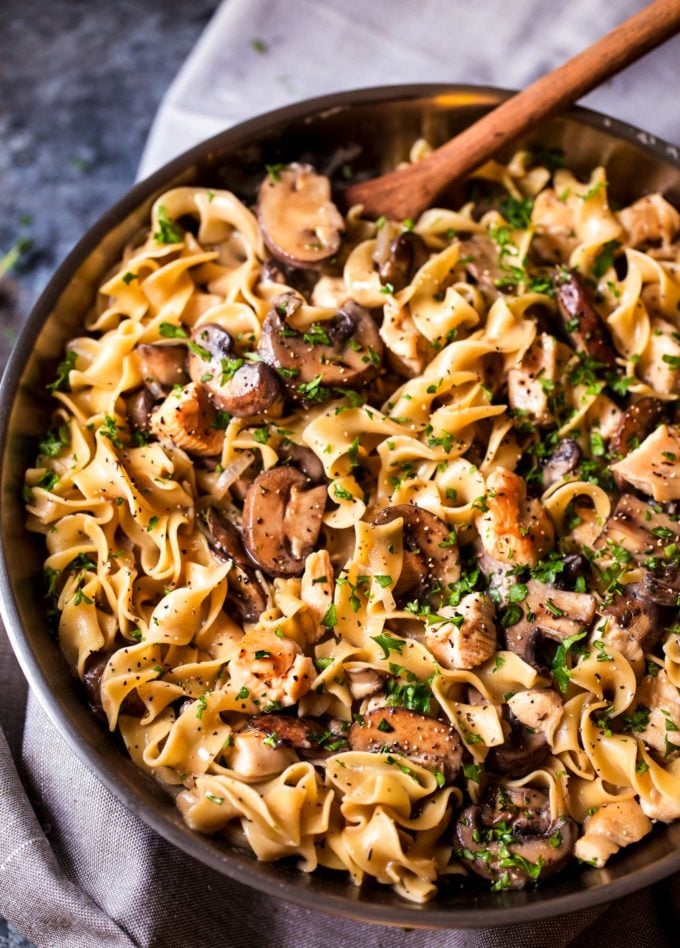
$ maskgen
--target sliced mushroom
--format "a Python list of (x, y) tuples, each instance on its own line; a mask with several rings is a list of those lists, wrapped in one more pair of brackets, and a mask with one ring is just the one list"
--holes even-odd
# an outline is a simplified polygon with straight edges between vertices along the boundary
[(591, 594), (567, 591), (532, 580), (527, 585), (528, 593), (523, 605), (524, 615), (518, 622), (505, 629), (506, 647), (520, 656), (524, 661), (537, 667), (536, 647), (541, 636), (561, 641), (590, 626), (595, 616), (596, 600)]
[(477, 553), (477, 564), (481, 572), (487, 580), (487, 585), (489, 593), (497, 604), (505, 605), (509, 601), (510, 591), (517, 581), (512, 564), (499, 561), (486, 553), (479, 539), (475, 545)]
[(203, 385), (216, 408), (239, 418), (263, 414), (280, 414), (282, 395), (277, 374), (268, 366), (259, 362), (249, 363), (233, 355), (231, 335), (216, 324), (206, 324), (194, 330), (191, 337), (188, 364), (191, 379), (198, 385)]
[(462, 747), (460, 737), (453, 727), (449, 724), (401, 707), (380, 707), (368, 712), (361, 721), (353, 724), (349, 732), (349, 745), (351, 750), (378, 753), (389, 751), (409, 758), (429, 769), (443, 771), (447, 780), (453, 780), (457, 774), (462, 761)]
[(246, 549), (252, 560), (266, 573), (273, 576), (300, 576), (303, 572), (307, 555), (313, 551), (318, 539), (328, 491), (324, 485), (310, 488), (306, 476), (296, 468), (289, 466), (280, 466), (265, 471), (254, 480), (246, 495), (243, 510), (243, 530)]
[(269, 173), (260, 186), (258, 199), (257, 214), (265, 241), (274, 257), (293, 267), (315, 267), (336, 254), (340, 247), (345, 222), (332, 200), (330, 182), (327, 177), (317, 174), (311, 165), (293, 163)]
[(135, 350), (138, 356), (141, 375), (145, 384), (156, 399), (160, 399), (177, 385), (185, 386), (189, 380), (186, 367), (186, 361), (187, 351), (184, 345), (173, 343), (139, 344)]
[(555, 450), (543, 467), (543, 485), (545, 489), (569, 475), (574, 473), (580, 462), (582, 455), (581, 449), (576, 441), (569, 438), (560, 440)]
[(401, 231), (397, 225), (387, 222), (378, 231), (373, 257), (382, 285), (391, 287), (393, 292), (398, 292), (411, 282), (414, 275), (428, 260), (429, 252), (422, 238), (413, 231)]
[(144, 387), (132, 392), (127, 398), (127, 412), (128, 418), (133, 428), (138, 431), (145, 433), (150, 431), (151, 416), (155, 407), (155, 400), (151, 392), (148, 388)]
[(653, 568), (645, 572), (640, 588), (639, 595), (649, 605), (654, 605), (664, 607), (678, 607), (680, 603), (680, 567), (678, 563), (659, 558)]
[(586, 353), (609, 369), (614, 370), (618, 368), (616, 360), (617, 354), (612, 342), (608, 328), (589, 300), (586, 288), (575, 271), (560, 267), (555, 278), (556, 294), (558, 306), (565, 330), (577, 351)]
[(587, 578), (591, 572), (590, 562), (586, 556), (578, 553), (565, 555), (561, 560), (562, 568), (555, 576), (554, 584), (558, 589), (565, 590), (574, 590), (578, 579), (582, 577)]
[[(373, 380), (379, 373), (384, 347), (376, 325), (369, 312), (349, 299), (333, 318), (309, 327), (306, 332), (299, 332), (288, 325), (287, 320), (303, 303), (295, 294), (285, 294), (274, 301), (274, 307), (264, 321), (258, 352), (263, 361), (278, 370), (291, 397), (303, 401), (321, 401), (324, 388), (326, 398), (332, 395), (327, 390), (329, 386), (356, 388)], [(309, 383), (317, 383), (313, 392), (308, 390)]]
[(159, 405), (151, 416), (150, 429), (161, 440), (169, 440), (177, 447), (197, 456), (213, 456), (220, 453), (224, 440), (224, 431), (219, 429), (216, 425), (217, 418), (214, 409), (202, 388), (191, 383), (178, 392), (173, 392)]
[(643, 566), (652, 555), (663, 557), (664, 547), (680, 538), (680, 523), (634, 495), (627, 493), (620, 497), (613, 513), (608, 519), (600, 535), (594, 545), (596, 550), (607, 551), (612, 545), (621, 547), (631, 554), (634, 560)]
[[(602, 607), (600, 611), (605, 621), (602, 633), (602, 641), (621, 652), (631, 663), (638, 664), (642, 662), (644, 651), (651, 649), (659, 638), (663, 629), (667, 623), (668, 613), (647, 595), (644, 586), (631, 585), (624, 588), (624, 592), (614, 598), (612, 602)], [(675, 592), (673, 601), (666, 605), (675, 605), (679, 593)]]
[(443, 589), (460, 578), (460, 561), (457, 546), (450, 546), (450, 532), (446, 523), (425, 509), (408, 503), (385, 508), (374, 517), (373, 524), (378, 525), (390, 523), (399, 518), (403, 518), (403, 560), (402, 571), (394, 589), (395, 595), (400, 596), (411, 593), (420, 598), (438, 582)]
[(632, 450), (639, 446), (656, 428), (660, 424), (665, 412), (664, 403), (657, 399), (649, 397), (643, 397), (624, 411), (619, 425), (610, 442), (609, 448), (612, 454), (624, 457)]
[(258, 580), (251, 562), (246, 553), (241, 535), (237, 528), (227, 520), (213, 507), (208, 507), (205, 513), (205, 531), (211, 546), (218, 556), (233, 560), (233, 566), (228, 575), (228, 594), (227, 601), (233, 606), (239, 619), (243, 622), (256, 622), (268, 606), (267, 594)]
[[(273, 714), (263, 714), (251, 718), (248, 722), (248, 728), (264, 732), (270, 739), (269, 744), (275, 747), (291, 747), (299, 751), (314, 751), (318, 752), (323, 749), (321, 745), (325, 738), (331, 737), (330, 732), (316, 719)], [(337, 735), (336, 739), (342, 741), (341, 735)], [(346, 738), (343, 745), (347, 745)]]
[(455, 829), (456, 853), (473, 872), (487, 879), (493, 880), (504, 888), (518, 889), (557, 872), (566, 864), (573, 850), (578, 833), (576, 823), (566, 815), (552, 819), (548, 794), (531, 788), (498, 787), (490, 790), (482, 804), (468, 807), (459, 815)]
[(323, 464), (316, 454), (309, 448), (286, 439), (279, 444), (276, 450), (280, 459), (293, 465), (303, 472), (311, 483), (317, 484), (325, 482), (325, 473)]
[(491, 748), (485, 761), (485, 767), (492, 772), (514, 778), (522, 777), (539, 768), (550, 754), (550, 747), (544, 735), (538, 732), (535, 733), (520, 724), (513, 723), (503, 743)]
[(677, 428), (662, 424), (622, 460), (611, 466), (611, 471), (635, 488), (661, 502), (680, 499), (680, 438)]

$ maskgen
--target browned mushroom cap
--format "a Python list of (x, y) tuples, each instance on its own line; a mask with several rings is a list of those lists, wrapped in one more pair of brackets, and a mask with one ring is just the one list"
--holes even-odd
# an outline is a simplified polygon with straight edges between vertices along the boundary
[(212, 548), (219, 557), (233, 560), (233, 566), (228, 576), (228, 599), (241, 621), (252, 622), (257, 620), (267, 607), (267, 595), (257, 578), (244, 548), (242, 538), (237, 528), (223, 517), (215, 508), (209, 507), (201, 524)]
[[(87, 658), (83, 677), (83, 681), (89, 702), (93, 709), (99, 712), (103, 711), (101, 692), (101, 681), (106, 667), (114, 653), (113, 651), (91, 653)], [(121, 705), (121, 712), (133, 716), (140, 717), (145, 714), (146, 710), (144, 703), (139, 697), (135, 689), (126, 696)]]
[(268, 413), (280, 413), (281, 391), (278, 378), (270, 367), (261, 363), (247, 363), (232, 353), (232, 339), (229, 333), (216, 324), (207, 324), (194, 330), (189, 345), (188, 369), (192, 380), (205, 388), (216, 408), (239, 418)]
[(578, 834), (577, 826), (571, 818), (563, 816), (553, 820), (550, 815), (550, 804), (547, 794), (530, 788), (492, 788), (481, 805), (470, 806), (461, 812), (455, 826), (456, 853), (474, 873), (497, 883), (499, 888), (522, 889), (530, 882), (541, 880), (563, 868), (572, 853)]
[(453, 780), (459, 771), (462, 758), (462, 745), (458, 733), (449, 724), (401, 707), (381, 707), (368, 712), (361, 721), (353, 724), (349, 732), (349, 745), (351, 750), (375, 753), (390, 751), (409, 758), (429, 769), (444, 771), (447, 780)]
[(276, 449), (279, 457), (283, 462), (288, 462), (301, 470), (312, 483), (322, 483), (325, 479), (325, 471), (322, 463), (316, 454), (309, 448), (286, 439)]
[(651, 622), (658, 621), (659, 631), (668, 621), (661, 621), (648, 606), (653, 605), (667, 607), (677, 607), (680, 602), (680, 567), (677, 563), (659, 559), (653, 569), (645, 572), (638, 594), (641, 599), (645, 600), (647, 617), (651, 615)]
[(528, 593), (523, 603), (523, 616), (519, 621), (505, 629), (505, 644), (507, 649), (516, 653), (525, 661), (535, 667), (540, 667), (536, 656), (536, 648), (542, 635), (560, 642), (590, 626), (594, 620), (596, 604), (594, 597), (590, 594), (573, 592), (531, 580), (527, 585)]
[(328, 739), (333, 743), (333, 738), (346, 748), (348, 740), (340, 735), (332, 735), (330, 731), (324, 728), (318, 720), (314, 719), (272, 714), (263, 714), (251, 718), (248, 722), (248, 727), (266, 733), (271, 739), (271, 745), (277, 747), (287, 746), (302, 751), (319, 751), (324, 749), (320, 746)]
[[(376, 325), (369, 312), (351, 300), (347, 301), (332, 319), (309, 326), (306, 332), (297, 332), (286, 321), (303, 303), (296, 294), (283, 294), (274, 301), (274, 307), (264, 321), (258, 352), (264, 362), (280, 371), (290, 396), (299, 400), (319, 401), (324, 399), (318, 397), (320, 387), (327, 390), (329, 386), (355, 388), (366, 384), (379, 374), (384, 347)], [(310, 383), (317, 383), (313, 393), (304, 390)], [(326, 398), (333, 394), (327, 391)]]
[(659, 589), (646, 587), (644, 579), (642, 585), (632, 584), (625, 587), (624, 591), (601, 609), (603, 617), (612, 621), (605, 626), (604, 638), (607, 642), (625, 654), (628, 650), (626, 642), (637, 644), (640, 649), (647, 650), (653, 648), (670, 620), (670, 614), (661, 606), (676, 606), (678, 591), (673, 591), (666, 597), (664, 588)]
[(555, 279), (557, 303), (565, 330), (577, 351), (586, 353), (611, 370), (617, 370), (616, 353), (607, 327), (591, 303), (585, 287), (575, 272), (566, 268), (559, 268)]
[(344, 221), (332, 200), (329, 178), (317, 174), (311, 166), (294, 163), (268, 174), (260, 186), (257, 209), (257, 215), (267, 246), (276, 258), (292, 266), (301, 267), (314, 267), (331, 257), (339, 250)]
[(450, 546), (450, 531), (445, 522), (427, 510), (410, 504), (404, 504), (385, 508), (372, 520), (375, 525), (387, 524), (398, 518), (403, 518), (403, 542), (404, 552), (402, 570), (394, 591), (397, 596), (417, 590), (420, 595), (438, 581), (444, 589), (450, 583), (456, 582), (460, 577), (460, 562), (457, 546)]
[(140, 344), (136, 349), (143, 381), (154, 397), (158, 399), (164, 396), (176, 385), (184, 385), (188, 383), (189, 379), (186, 368), (186, 347), (174, 343), (158, 343), (154, 344)]
[(265, 572), (273, 576), (294, 576), (303, 574), (306, 556), (313, 551), (318, 539), (328, 491), (324, 485), (308, 489), (308, 480), (302, 472), (291, 466), (280, 466), (265, 471), (254, 480), (246, 495), (243, 508), (243, 526), (245, 545), (250, 558)]
[(150, 421), (152, 413), (155, 407), (155, 401), (151, 393), (148, 388), (144, 387), (132, 392), (127, 398), (127, 413), (130, 423), (135, 430), (145, 433), (148, 433), (150, 429)]
[(412, 231), (395, 232), (394, 225), (386, 223), (378, 232), (373, 258), (382, 284), (391, 287), (394, 292), (401, 290), (411, 281), (414, 275), (428, 260), (429, 252), (422, 238)]
[(629, 552), (638, 564), (645, 565), (648, 559), (653, 556), (665, 559), (664, 548), (672, 542), (678, 542), (680, 538), (680, 523), (658, 509), (658, 505), (653, 506), (631, 494), (623, 494), (619, 499), (613, 513), (608, 519), (600, 535), (594, 545), (597, 550), (610, 551), (612, 544), (622, 547)]
[(626, 409), (614, 434), (611, 439), (609, 447), (612, 454), (623, 457), (645, 440), (657, 427), (664, 420), (665, 410), (664, 403), (657, 399), (649, 397), (644, 397)]
[(513, 724), (503, 744), (492, 747), (485, 761), (485, 767), (492, 772), (515, 778), (522, 777), (541, 766), (550, 754), (550, 747), (544, 735), (517, 724)]
[(581, 459), (581, 449), (575, 440), (566, 438), (560, 441), (552, 455), (543, 466), (543, 485), (545, 489), (575, 471)]

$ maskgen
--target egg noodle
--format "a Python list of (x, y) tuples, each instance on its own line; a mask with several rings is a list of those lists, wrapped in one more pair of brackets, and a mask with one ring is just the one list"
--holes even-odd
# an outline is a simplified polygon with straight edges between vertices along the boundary
[[(505, 165), (490, 162), (473, 175), (469, 202), (458, 210), (431, 208), (416, 221), (368, 221), (356, 206), (340, 221), (338, 246), (308, 266), (276, 250), (263, 218), (229, 192), (181, 186), (157, 198), (146, 237), (130, 245), (102, 286), (83, 335), (71, 341), (53, 386), (55, 413), (25, 487), (29, 529), (45, 535), (45, 591), (64, 657), (137, 765), (172, 788), (189, 827), (249, 846), (261, 861), (294, 856), (302, 870), (345, 869), (356, 885), (373, 878), (418, 903), (434, 897), (441, 876), (484, 877), (499, 889), (539, 882), (573, 857), (597, 866), (662, 822), (680, 818), (680, 564), (680, 441), (673, 414), (680, 387), (680, 217), (660, 194), (648, 195), (622, 210), (610, 206), (603, 167), (583, 183), (564, 167), (559, 154), (524, 152)], [(339, 216), (310, 168), (271, 168), (263, 186), (275, 189), (300, 173), (318, 184), (328, 218), (306, 246), (322, 254), (327, 230)], [(225, 410), (242, 369), (249, 371), (246, 395), (272, 384), (274, 395), (252, 414)], [(172, 354), (171, 376), (153, 366)], [(429, 153), (418, 141), (410, 160)]]

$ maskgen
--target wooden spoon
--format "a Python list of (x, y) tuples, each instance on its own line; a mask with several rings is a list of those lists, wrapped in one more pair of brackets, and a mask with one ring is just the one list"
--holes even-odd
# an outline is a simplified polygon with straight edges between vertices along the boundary
[(485, 162), (499, 150), (545, 118), (573, 103), (583, 95), (680, 31), (680, 0), (657, 0), (622, 23), (604, 37), (557, 69), (540, 78), (525, 89), (507, 100), (424, 159), (406, 168), (351, 185), (344, 191), (347, 206), (362, 204), (366, 216), (377, 218), (382, 215), (394, 220), (414, 219), (430, 206), (443, 188)]

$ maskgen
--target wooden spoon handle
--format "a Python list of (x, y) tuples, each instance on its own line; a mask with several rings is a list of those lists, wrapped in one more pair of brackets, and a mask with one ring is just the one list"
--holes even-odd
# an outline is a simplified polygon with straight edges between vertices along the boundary
[(680, 0), (657, 0), (622, 23), (593, 45), (507, 100), (420, 162), (408, 168), (349, 186), (344, 195), (348, 205), (363, 204), (365, 213), (373, 218), (383, 214), (397, 220), (416, 216), (431, 203), (445, 186), (482, 164), (501, 148), (547, 117), (571, 103), (680, 31)]

